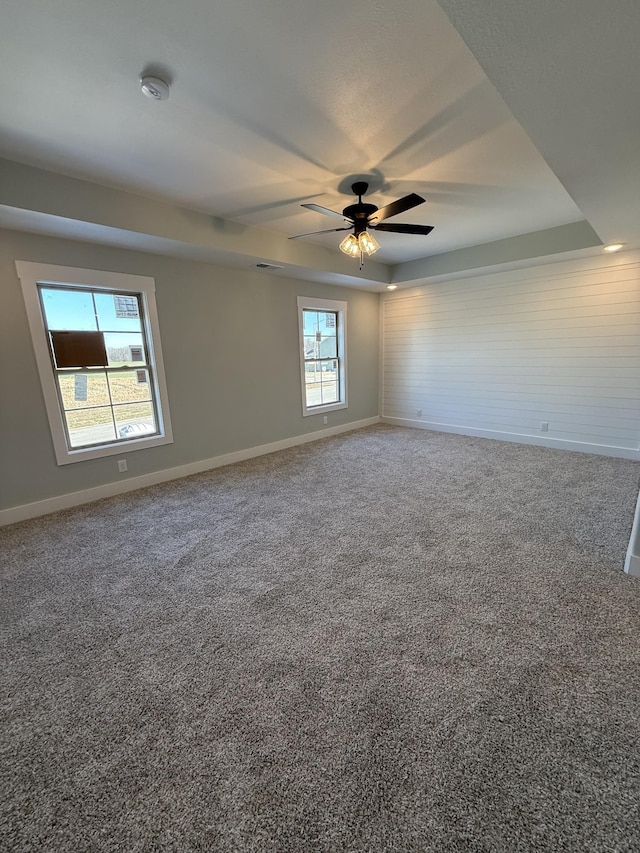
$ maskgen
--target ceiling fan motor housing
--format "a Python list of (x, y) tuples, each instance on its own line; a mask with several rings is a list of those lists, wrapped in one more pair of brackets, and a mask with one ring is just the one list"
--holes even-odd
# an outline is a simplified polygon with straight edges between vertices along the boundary
[(369, 219), (379, 209), (375, 205), (363, 203), (358, 203), (346, 207), (343, 211), (344, 217), (353, 221), (355, 226), (355, 232), (356, 236), (366, 229)]
[(375, 205), (362, 202), (362, 196), (365, 195), (368, 189), (368, 183), (363, 181), (359, 181), (352, 184), (352, 191), (358, 198), (358, 203), (347, 206), (343, 211), (343, 216), (348, 219), (352, 220), (355, 226), (354, 233), (357, 238), (361, 232), (365, 231), (370, 218), (379, 208)]

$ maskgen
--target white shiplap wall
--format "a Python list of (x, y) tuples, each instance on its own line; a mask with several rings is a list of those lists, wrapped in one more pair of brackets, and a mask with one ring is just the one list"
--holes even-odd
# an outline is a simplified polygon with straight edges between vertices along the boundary
[[(640, 252), (584, 259), (435, 283), (386, 295), (383, 300), (382, 418), (388, 422), (640, 459)], [(540, 430), (542, 421), (549, 423), (548, 433)]]

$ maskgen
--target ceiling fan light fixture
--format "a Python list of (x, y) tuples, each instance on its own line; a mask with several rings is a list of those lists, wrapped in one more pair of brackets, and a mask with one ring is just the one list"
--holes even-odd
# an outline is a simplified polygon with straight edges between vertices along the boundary
[(358, 241), (353, 234), (349, 234), (339, 245), (340, 250), (351, 257), (357, 257), (361, 251)]
[(433, 226), (429, 226), (414, 224), (386, 223), (385, 220), (411, 209), (424, 202), (424, 198), (414, 192), (380, 208), (373, 204), (363, 202), (362, 198), (368, 190), (368, 184), (363, 181), (356, 181), (351, 186), (352, 191), (358, 198), (358, 202), (345, 207), (341, 213), (314, 203), (304, 203), (302, 207), (343, 220), (345, 226), (292, 236), (288, 239), (294, 239), (338, 231), (350, 231), (349, 235), (339, 244), (340, 251), (351, 257), (359, 259), (361, 270), (366, 256), (373, 255), (380, 247), (375, 237), (366, 230), (368, 226), (381, 231), (427, 236), (433, 230)]
[(360, 251), (368, 255), (374, 254), (380, 247), (376, 239), (366, 231), (360, 233), (358, 240), (358, 245)]

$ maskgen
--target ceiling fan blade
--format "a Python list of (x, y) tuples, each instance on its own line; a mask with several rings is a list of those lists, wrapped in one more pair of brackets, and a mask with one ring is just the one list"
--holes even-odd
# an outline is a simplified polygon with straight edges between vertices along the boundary
[(412, 193), (397, 200), (376, 211), (371, 217), (371, 221), (377, 223), (383, 220), (404, 212), (413, 208), (427, 201), (417, 194)]
[(318, 234), (330, 233), (351, 230), (352, 226), (345, 226), (347, 227), (328, 229), (319, 231), (309, 232), (304, 234), (296, 235), (290, 237), (287, 239), (296, 239), (302, 237), (310, 236)]
[(429, 226), (409, 224), (393, 224), (385, 223), (375, 224), (368, 226), (373, 230), (374, 230), (407, 234), (428, 235), (434, 228), (434, 226)]
[(312, 203), (305, 203), (301, 205), (306, 208), (329, 216), (336, 217), (340, 218), (342, 220), (346, 219), (343, 214), (325, 207)]

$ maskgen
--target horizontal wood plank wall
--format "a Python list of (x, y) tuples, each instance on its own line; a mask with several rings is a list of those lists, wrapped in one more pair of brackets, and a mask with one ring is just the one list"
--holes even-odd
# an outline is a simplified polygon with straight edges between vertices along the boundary
[[(382, 418), (390, 422), (640, 459), (640, 252), (616, 256), (603, 256), (429, 284), (387, 295), (383, 299)], [(541, 431), (541, 422), (548, 422), (548, 432)]]

